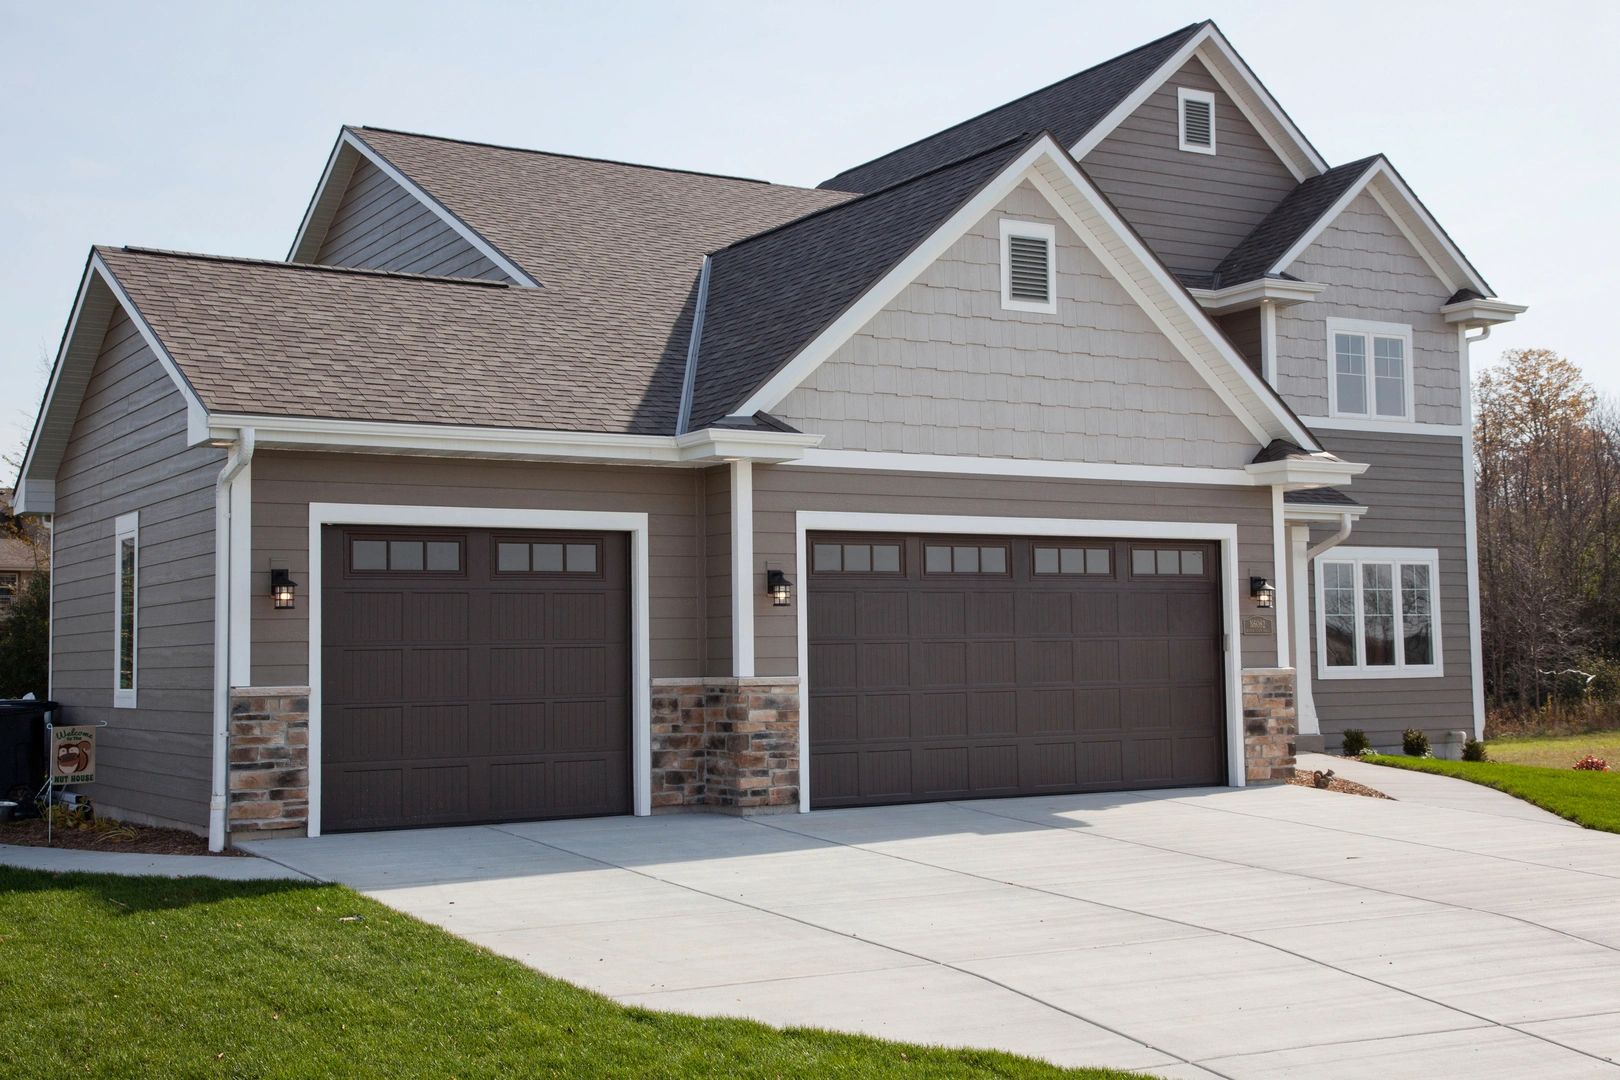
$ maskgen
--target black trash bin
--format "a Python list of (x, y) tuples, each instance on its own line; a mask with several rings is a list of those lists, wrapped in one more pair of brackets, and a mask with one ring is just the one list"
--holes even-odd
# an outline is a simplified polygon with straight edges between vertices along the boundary
[(31, 815), (35, 812), (34, 800), (45, 783), (47, 774), (45, 720), (48, 714), (59, 714), (61, 707), (57, 702), (29, 700), (0, 700), (0, 799), (18, 802), (18, 815)]

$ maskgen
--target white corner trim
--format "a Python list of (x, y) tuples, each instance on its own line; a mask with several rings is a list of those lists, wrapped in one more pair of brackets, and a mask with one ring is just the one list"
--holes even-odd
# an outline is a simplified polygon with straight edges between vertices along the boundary
[(753, 519), (753, 482), (752, 463), (745, 461), (733, 461), (730, 468), (731, 562), (732, 655), (733, 676), (739, 678), (753, 678), (755, 673), (755, 645), (753, 569), (754, 554)]
[(807, 610), (808, 604), (807, 533), (814, 531), (959, 534), (1218, 541), (1225, 641), (1224, 666), (1228, 783), (1238, 788), (1246, 784), (1241, 691), (1241, 627), (1240, 598), (1248, 595), (1238, 588), (1237, 524), (880, 513), (799, 510), (794, 515), (798, 580), (805, 584), (796, 606), (798, 671), (800, 682), (800, 811), (811, 810), (811, 732)]
[(1313, 429), (1410, 434), (1457, 438), (1464, 434), (1464, 426), (1421, 422), (1329, 416), (1301, 416), (1301, 420)]
[[(1482, 617), (1476, 509), (1475, 467), (1472, 404), (1471, 393), (1464, 393), (1462, 407), (1462, 448), (1464, 473), (1465, 549), (1469, 615), (1469, 632), (1472, 708), (1475, 738), (1484, 739), (1485, 701), (1481, 621)], [(1471, 363), (1470, 340), (1464, 327), (1458, 327), (1459, 371), (1462, 387), (1471, 388)]]
[[(1367, 320), (1330, 317), (1325, 320), (1326, 331), (1324, 346), (1327, 365), (1329, 415), (1337, 419), (1354, 419), (1385, 422), (1412, 423), (1415, 417), (1415, 365), (1413, 329), (1411, 325)], [(1363, 337), (1366, 344), (1363, 360), (1367, 411), (1360, 413), (1343, 412), (1338, 403), (1338, 381), (1336, 339), (1339, 334)], [(1376, 413), (1376, 364), (1374, 338), (1399, 339), (1403, 345), (1402, 367), (1403, 375), (1403, 412), (1400, 416)]]
[(230, 595), (229, 678), (231, 687), (252, 685), (251, 667), (252, 651), (252, 603), (253, 565), (251, 458), (230, 480), (228, 492), (229, 506), (229, 525), (228, 548)]
[[(140, 582), (143, 560), (139, 536), (139, 511), (118, 515), (114, 522), (113, 569), (113, 591), (112, 704), (115, 709), (132, 709), (137, 707), (140, 673), (141, 599)], [(131, 577), (132, 628), (131, 643), (131, 686), (121, 687), (122, 673), (121, 667), (124, 614), (122, 547), (127, 539), (132, 543), (134, 556)]]
[(1261, 327), (1261, 376), (1267, 384), (1276, 387), (1277, 383), (1277, 304), (1269, 300), (1262, 300), (1259, 308)]
[[(1178, 147), (1180, 151), (1211, 155), (1217, 155), (1216, 114), (1216, 99), (1214, 93), (1185, 87), (1178, 87), (1177, 94)], [(1208, 145), (1189, 143), (1187, 139), (1186, 120), (1188, 102), (1195, 102), (1207, 104), (1209, 108), (1210, 140)]]
[(309, 836), (321, 835), (322, 645), (322, 530), (325, 525), (370, 525), (495, 529), (559, 529), (625, 532), (631, 536), (631, 611), (632, 788), (634, 815), (645, 816), (651, 812), (650, 716), (651, 712), (649, 568), (649, 517), (648, 513), (544, 510), (485, 507), (310, 503), (308, 527), (308, 576), (309, 774)]
[[(1319, 644), (1316, 675), (1319, 680), (1369, 680), (1435, 678), (1444, 676), (1441, 593), (1438, 548), (1360, 547), (1340, 545), (1315, 558), (1316, 633)], [(1352, 667), (1329, 666), (1327, 662), (1324, 564), (1345, 563), (1355, 566), (1356, 628), (1356, 648), (1358, 657), (1364, 646), (1363, 622), (1365, 615), (1361, 584), (1364, 565), (1370, 563), (1393, 563), (1394, 637), (1398, 665), (1391, 667), (1374, 667), (1359, 663)], [(1401, 564), (1421, 564), (1429, 569), (1431, 626), (1434, 664), (1413, 666), (1404, 664), (1404, 629), (1402, 625), (1400, 570)]]
[(1310, 599), (1308, 550), (1310, 533), (1309, 525), (1290, 525), (1288, 530), (1290, 558), (1292, 570), (1296, 689), (1295, 695), (1298, 730), (1299, 735), (1320, 735), (1320, 727), (1311, 686), (1312, 663), (1309, 613)]
[[(1020, 221), (1003, 217), (1000, 222), (1000, 244), (999, 249), (1001, 293), (1001, 306), (1003, 310), (1043, 313), (1055, 313), (1057, 309), (1058, 277), (1058, 250), (1055, 227), (1050, 224)], [(1048, 300), (1041, 302), (1013, 298), (1011, 294), (1011, 262), (1010, 241), (1013, 236), (1043, 240), (1047, 248)]]
[(1050, 479), (1064, 479), (1254, 487), (1256, 479), (1242, 468), (1138, 465), (894, 452), (810, 449), (797, 459), (783, 463), (791, 466), (832, 469), (913, 472)]
[(1275, 485), (1272, 489), (1272, 530), (1273, 560), (1272, 583), (1275, 590), (1274, 601), (1274, 627), (1276, 640), (1277, 666), (1281, 668), (1291, 668), (1290, 656), (1289, 607), (1288, 548), (1284, 488)]

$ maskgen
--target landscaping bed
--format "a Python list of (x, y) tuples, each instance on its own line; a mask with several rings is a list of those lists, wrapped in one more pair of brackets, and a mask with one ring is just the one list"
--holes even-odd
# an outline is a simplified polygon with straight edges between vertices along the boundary
[(1325, 788), (1317, 783), (1313, 770), (1296, 769), (1294, 775), (1286, 782), (1292, 785), (1315, 789), (1387, 800), (1391, 800), (1390, 796), (1369, 786), (1336, 776), (1330, 778)]
[(209, 852), (206, 838), (183, 830), (130, 824), (122, 822), (96, 821), (68, 827), (58, 823), (47, 845), (47, 825), (43, 817), (0, 823), (0, 844), (146, 854), (243, 856), (241, 851)]
[(34, 872), (0, 868), (0, 998), (15, 1004), (5, 1022), (5, 1057), (31, 1076), (284, 1078), (535, 1077), (1072, 1077), (1081, 1080), (1130, 1080), (1131, 1074), (1105, 1070), (1069, 1070), (999, 1052), (932, 1048), (813, 1030), (781, 1030), (743, 1020), (699, 1018), (628, 1008), (488, 952), (339, 886)]
[(1551, 768), (1494, 761), (1472, 762), (1385, 755), (1366, 755), (1361, 760), (1380, 765), (1453, 777), (1488, 786), (1519, 798), (1590, 829), (1620, 833), (1620, 773), (1576, 770), (1569, 767)]

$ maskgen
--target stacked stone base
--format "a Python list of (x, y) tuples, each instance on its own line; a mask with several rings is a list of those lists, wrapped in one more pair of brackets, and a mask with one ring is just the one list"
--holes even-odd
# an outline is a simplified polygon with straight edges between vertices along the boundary
[(653, 810), (701, 809), (738, 813), (766, 813), (796, 809), (799, 801), (799, 696), (797, 680), (778, 678), (717, 678), (702, 680), (658, 680), (653, 684), (651, 718), (651, 792)]
[(309, 776), (308, 687), (247, 687), (233, 690), (230, 698), (229, 789), (228, 827), (232, 833), (304, 830), (308, 819)]
[(1251, 784), (1286, 780), (1294, 776), (1297, 732), (1294, 670), (1290, 668), (1247, 669), (1242, 672), (1242, 700), (1246, 781)]

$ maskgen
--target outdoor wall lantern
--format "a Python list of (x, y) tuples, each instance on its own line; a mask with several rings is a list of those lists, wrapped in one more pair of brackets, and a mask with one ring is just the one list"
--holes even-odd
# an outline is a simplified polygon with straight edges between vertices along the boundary
[(271, 569), (271, 596), (274, 608), (278, 610), (286, 610), (295, 608), (295, 592), (297, 584), (290, 576), (290, 572), (285, 569)]
[(1255, 599), (1259, 608), (1266, 609), (1273, 608), (1276, 588), (1265, 577), (1250, 577), (1250, 597)]
[(784, 572), (776, 569), (767, 569), (767, 591), (771, 599), (773, 606), (786, 607), (791, 605), (792, 599), (793, 585)]

